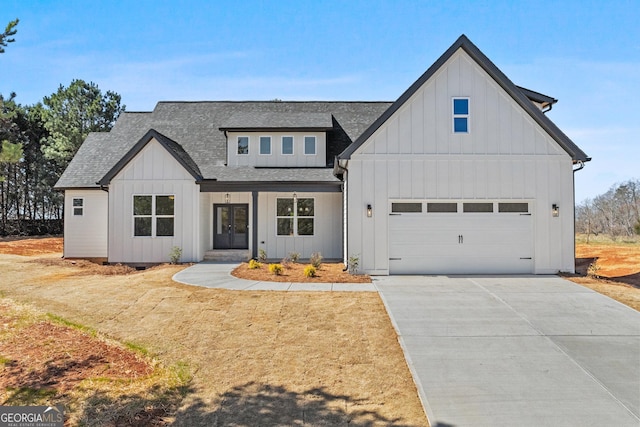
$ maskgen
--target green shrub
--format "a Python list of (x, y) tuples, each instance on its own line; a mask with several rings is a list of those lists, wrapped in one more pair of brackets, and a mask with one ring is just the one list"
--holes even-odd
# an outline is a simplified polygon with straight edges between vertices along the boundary
[(253, 259), (252, 258), (249, 262), (248, 267), (250, 269), (260, 269), (262, 266), (263, 265), (259, 262)]
[(267, 254), (265, 250), (261, 248), (258, 251), (258, 261), (263, 263), (266, 262), (267, 258)]
[(300, 253), (296, 252), (291, 252), (288, 254), (288, 258), (291, 262), (296, 263), (297, 263), (300, 257)]
[(317, 269), (321, 268), (323, 257), (320, 252), (315, 252), (313, 253), (312, 253), (309, 260), (311, 265)]
[(172, 264), (178, 264), (180, 261), (182, 253), (182, 249), (181, 248), (177, 246), (173, 246), (169, 254), (170, 262)]
[(304, 268), (304, 276), (307, 277), (315, 277), (316, 275), (316, 268), (312, 265), (310, 265)]
[(280, 275), (283, 273), (284, 269), (284, 267), (280, 264), (269, 264), (269, 268), (268, 266), (270, 272), (275, 275)]

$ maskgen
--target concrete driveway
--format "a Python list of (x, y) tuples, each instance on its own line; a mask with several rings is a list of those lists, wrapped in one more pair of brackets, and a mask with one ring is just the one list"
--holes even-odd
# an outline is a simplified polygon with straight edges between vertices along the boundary
[(381, 295), (398, 333), (432, 427), (491, 426), (640, 426), (640, 313), (596, 292), (554, 276), (482, 277), (392, 276), (375, 279), (375, 284)]

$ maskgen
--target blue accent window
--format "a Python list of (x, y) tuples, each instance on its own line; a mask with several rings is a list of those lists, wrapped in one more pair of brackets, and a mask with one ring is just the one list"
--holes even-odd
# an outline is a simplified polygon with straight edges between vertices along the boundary
[(469, 133), (469, 98), (453, 98), (453, 133)]

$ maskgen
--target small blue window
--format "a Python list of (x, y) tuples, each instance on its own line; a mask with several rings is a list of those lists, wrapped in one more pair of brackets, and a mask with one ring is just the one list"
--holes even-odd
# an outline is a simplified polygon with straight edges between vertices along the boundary
[(455, 118), (454, 119), (454, 132), (457, 133), (467, 133), (468, 131), (468, 123), (467, 118), (457, 117)]
[(469, 98), (453, 98), (453, 133), (469, 133)]
[(468, 115), (469, 113), (469, 100), (467, 99), (454, 99), (453, 102), (454, 115)]

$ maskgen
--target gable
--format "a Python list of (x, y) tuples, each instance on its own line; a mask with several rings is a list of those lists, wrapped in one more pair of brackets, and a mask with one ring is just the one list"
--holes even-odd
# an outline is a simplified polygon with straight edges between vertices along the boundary
[[(538, 127), (537, 131), (542, 131), (542, 136), (537, 132), (535, 140), (545, 135), (549, 137), (576, 162), (585, 162), (591, 159), (561, 131), (522, 90), (517, 87), (474, 45), (463, 34), (416, 82), (355, 141), (338, 158), (349, 159), (354, 152), (359, 151), (365, 143), (369, 144), (372, 138), (376, 137), (388, 126), (393, 138), (398, 127), (399, 137), (403, 142), (407, 135), (408, 127), (403, 125), (398, 118), (408, 102), (415, 100), (417, 92), (433, 83), (433, 95), (441, 99), (443, 92), (447, 97), (464, 95), (453, 93), (462, 90), (467, 92), (482, 91), (483, 82), (478, 83), (476, 79), (465, 80), (455, 75), (456, 67), (452, 64), (464, 56), (466, 63), (457, 67), (458, 71), (467, 71), (471, 68), (484, 71), (483, 80), (489, 79), (494, 82), (493, 87), (487, 89), (486, 98), (490, 100), (492, 89), (501, 88), (502, 92), (498, 90), (500, 96), (507, 96), (525, 112), (513, 118), (506, 108), (486, 112), (486, 119), (491, 120), (488, 125), (498, 126), (505, 136), (510, 132), (506, 127), (499, 126), (506, 117), (516, 121), (525, 120), (527, 115)], [(451, 126), (451, 107), (450, 106), (437, 107), (440, 116), (432, 116), (422, 123), (423, 130), (431, 131), (434, 119), (441, 122), (443, 113), (449, 117), (447, 126)], [(415, 121), (421, 117), (417, 103), (411, 114), (403, 119), (404, 124), (408, 123), (419, 132), (420, 124)], [(534, 152), (542, 147), (538, 145), (524, 149), (524, 151)], [(467, 152), (454, 146), (447, 152)], [(390, 140), (390, 152), (396, 152), (393, 140)], [(476, 112), (482, 111), (482, 105), (478, 104), (479, 108)], [(550, 104), (556, 101), (549, 97)], [(398, 119), (398, 123), (393, 123), (394, 118)], [(442, 77), (446, 71), (447, 79)], [(482, 147), (478, 147), (479, 152), (483, 151)], [(378, 149), (382, 148), (378, 142)], [(413, 139), (414, 145), (417, 139)]]
[(148, 180), (152, 181), (167, 180), (185, 180), (194, 181), (193, 177), (155, 138), (152, 138), (127, 164), (114, 175), (111, 181), (127, 180), (128, 181), (141, 181)]
[[(198, 167), (185, 150), (177, 143), (156, 131), (151, 129), (109, 170), (99, 182), (100, 186), (106, 186), (117, 176), (127, 179), (181, 179), (180, 175), (188, 174), (190, 178), (198, 181), (202, 180)], [(131, 177), (132, 172), (137, 178)]]
[[(480, 155), (487, 154), (538, 155), (566, 155), (566, 153), (525, 110), (462, 49), (458, 49), (438, 70), (435, 74), (420, 87), (370, 137), (354, 154), (459, 154)], [(469, 99), (468, 133), (453, 133), (453, 98)]]

